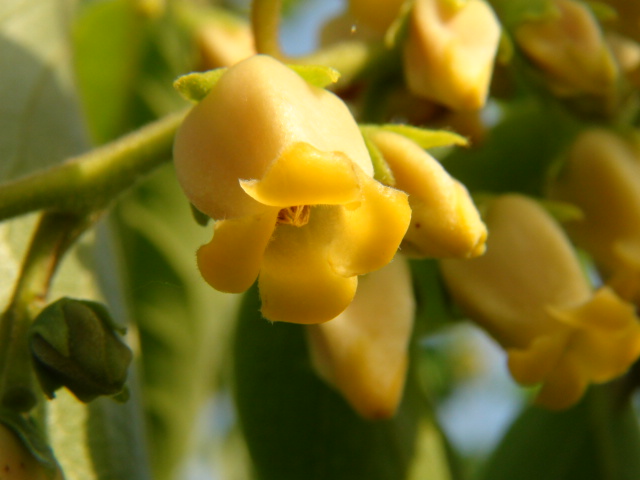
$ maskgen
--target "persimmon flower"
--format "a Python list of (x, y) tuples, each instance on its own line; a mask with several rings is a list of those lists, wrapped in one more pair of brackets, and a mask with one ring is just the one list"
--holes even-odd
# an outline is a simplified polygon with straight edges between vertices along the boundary
[(408, 263), (402, 256), (397, 256), (393, 261), (381, 269), (362, 278), (353, 302), (336, 318), (330, 322), (306, 327), (313, 365), (320, 376), (339, 390), (358, 413), (366, 418), (376, 419), (389, 418), (393, 416), (401, 399), (408, 365), (408, 346), (412, 331), (415, 312), (415, 302)]
[(585, 3), (572, 0), (554, 0), (553, 4), (557, 10), (557, 14), (546, 17), (529, 19), (518, 26), (515, 32), (515, 38), (518, 45), (529, 59), (547, 76), (550, 88), (558, 95), (565, 96), (584, 94), (602, 95), (614, 89), (618, 76), (618, 69), (612, 54), (607, 45), (597, 20)]
[(524, 385), (541, 385), (536, 402), (552, 409), (565, 408), (577, 403), (590, 383), (606, 382), (624, 373), (640, 355), (640, 325), (633, 306), (622, 300), (607, 286), (593, 291), (567, 238), (557, 223), (534, 201), (518, 195), (506, 195), (491, 201), (485, 219), (490, 232), (487, 251), (483, 257), (466, 261), (454, 260), (441, 260), (441, 269), (446, 283), (454, 299), (472, 319), (481, 325), (507, 350), (509, 368), (515, 380)]
[(395, 187), (409, 194), (409, 202), (412, 212), (411, 221), (401, 247), (403, 253), (413, 257), (426, 258), (472, 258), (484, 253), (487, 230), (465, 186), (449, 175), (439, 162), (413, 141), (397, 133), (381, 130), (368, 133), (368, 139), (380, 153), (393, 174)]
[(584, 213), (582, 218), (567, 222), (567, 229), (574, 240), (592, 255), (605, 275), (605, 280), (625, 299), (640, 303), (640, 153), (637, 148), (615, 133), (602, 129), (589, 129), (578, 136), (570, 148), (564, 163), (550, 187), (550, 194), (553, 198), (574, 204)]
[(216, 220), (213, 239), (197, 251), (198, 266), (205, 280), (216, 289), (227, 292), (244, 292), (258, 278), (263, 317), (271, 320), (301, 323), (320, 323), (337, 317), (352, 302), (358, 282), (357, 276), (377, 270), (391, 261), (407, 228), (411, 214), (406, 193), (383, 185), (373, 179), (373, 167), (358, 127), (345, 104), (330, 92), (310, 85), (294, 72), (271, 57), (258, 55), (243, 61), (228, 69), (208, 94), (188, 115), (176, 136), (174, 154), (178, 179), (191, 202), (201, 211)]
[(404, 48), (404, 67), (407, 84), (410, 91), (416, 95), (435, 101), (456, 110), (473, 110), (482, 108), (485, 104), (499, 42), (501, 27), (491, 7), (483, 0), (470, 0), (462, 2), (447, 0), (416, 0), (410, 14), (409, 33)]

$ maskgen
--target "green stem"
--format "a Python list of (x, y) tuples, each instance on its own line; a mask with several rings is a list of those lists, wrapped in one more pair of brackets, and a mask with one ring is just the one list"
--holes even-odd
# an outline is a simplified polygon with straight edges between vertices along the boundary
[(170, 115), (121, 138), (50, 169), (42, 171), (0, 186), (0, 221), (30, 212), (43, 209), (62, 212), (82, 214), (104, 208), (114, 197), (134, 184), (138, 178), (170, 159), (175, 132), (185, 116), (185, 111)]
[(29, 327), (36, 315), (45, 304), (51, 281), (64, 254), (82, 232), (92, 225), (97, 215), (91, 217), (51, 212), (43, 214), (34, 234), (28, 250), (11, 300), (5, 312), (0, 318), (0, 406), (19, 412), (27, 411), (34, 407), (41, 395), (33, 372), (28, 342)]
[(282, 0), (253, 0), (251, 10), (251, 19), (255, 42), (256, 49), (258, 53), (270, 55), (280, 60), (284, 60), (285, 56), (280, 47), (279, 38), (280, 18), (282, 7)]

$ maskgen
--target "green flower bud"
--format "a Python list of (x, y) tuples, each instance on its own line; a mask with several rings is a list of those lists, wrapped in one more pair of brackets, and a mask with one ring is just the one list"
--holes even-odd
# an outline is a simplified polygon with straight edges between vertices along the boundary
[(124, 329), (116, 325), (103, 305), (95, 302), (67, 298), (63, 298), (46, 307), (35, 320), (30, 333), (30, 347), (38, 376), (42, 387), (46, 395), (52, 398), (55, 390), (63, 386), (67, 387), (80, 401), (88, 402), (100, 395), (115, 395), (123, 389), (129, 364), (132, 358), (132, 352), (122, 341), (119, 335), (124, 333)]

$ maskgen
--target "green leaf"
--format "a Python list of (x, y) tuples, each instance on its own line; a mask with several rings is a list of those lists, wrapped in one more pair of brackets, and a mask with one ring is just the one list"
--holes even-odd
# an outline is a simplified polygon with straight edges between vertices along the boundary
[(569, 479), (592, 480), (632, 480), (640, 478), (640, 458), (637, 454), (640, 449), (640, 433), (637, 419), (630, 403), (619, 404), (610, 396), (614, 391), (606, 387), (597, 387), (592, 389), (578, 405), (569, 410), (555, 413), (535, 407), (528, 408), (514, 423), (489, 461), (479, 479), (484, 480), (565, 480)]
[(151, 448), (151, 459), (155, 480), (173, 480), (191, 445), (195, 423), (205, 401), (210, 398), (223, 365), (237, 296), (223, 294), (212, 289), (199, 274), (195, 258), (197, 247), (210, 240), (212, 228), (202, 228), (193, 221), (189, 203), (177, 184), (172, 166), (168, 165), (156, 171), (141, 185), (117, 205), (115, 218), (118, 226), (118, 248), (123, 254), (127, 299), (136, 322), (142, 354), (140, 359), (142, 391), (145, 401), (145, 421)]
[(2, 87), (0, 91), (0, 181), (5, 181), (57, 163), (63, 158), (78, 153), (87, 147), (86, 132), (79, 113), (78, 103), (73, 90), (70, 63), (71, 53), (68, 41), (68, 26), (67, 19), (71, 17), (75, 2), (70, 0), (3, 0), (0, 4), (0, 71), (2, 75)]
[(272, 324), (260, 316), (257, 288), (253, 287), (244, 297), (234, 343), (235, 395), (240, 421), (259, 480), (317, 479), (346, 480), (361, 479), (374, 480), (407, 479), (415, 450), (421, 399), (417, 398), (417, 388), (413, 381), (409, 381), (402, 404), (395, 418), (383, 421), (366, 421), (356, 415), (339, 394), (319, 379), (312, 370), (305, 341), (304, 326), (281, 323)]
[(146, 31), (143, 17), (135, 8), (135, 3), (127, 0), (109, 0), (105, 1), (85, 3), (74, 23), (73, 36), (75, 70), (84, 106), (90, 125), (93, 138), (100, 144), (133, 128), (131, 107), (142, 59)]

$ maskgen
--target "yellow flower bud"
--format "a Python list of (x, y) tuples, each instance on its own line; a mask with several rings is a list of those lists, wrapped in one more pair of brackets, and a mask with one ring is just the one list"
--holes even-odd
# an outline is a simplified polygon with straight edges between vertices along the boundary
[(436, 160), (413, 141), (399, 134), (386, 131), (375, 131), (369, 137), (381, 153), (393, 173), (396, 187), (408, 193), (411, 210), (411, 221), (401, 247), (403, 253), (414, 257), (453, 257), (468, 258), (480, 255), (484, 252), (487, 232), (478, 212), (464, 185), (452, 178)]
[(490, 232), (486, 254), (476, 260), (441, 260), (441, 270), (452, 297), (470, 317), (484, 328), (507, 350), (509, 368), (515, 380), (524, 385), (542, 384), (536, 402), (549, 408), (558, 409), (569, 407), (579, 400), (590, 383), (606, 382), (624, 373), (640, 354), (640, 326), (633, 306), (622, 300), (606, 286), (594, 293), (567, 238), (557, 223), (535, 202), (520, 195), (506, 195), (493, 200), (488, 207), (486, 221)]
[(449, 0), (416, 0), (410, 15), (409, 35), (404, 48), (404, 63), (405, 75), (408, 87), (414, 94), (437, 102), (458, 110), (471, 110), (483, 107), (487, 97), (501, 30), (498, 20), (488, 4), (481, 0), (470, 0), (466, 2), (453, 2)]
[(0, 478), (10, 480), (63, 480), (63, 475), (58, 467), (55, 473), (51, 472), (30, 453), (15, 433), (8, 428), (4, 424), (0, 423)]
[(550, 88), (557, 94), (565, 96), (584, 94), (602, 95), (610, 92), (615, 85), (618, 75), (617, 67), (604, 39), (599, 25), (595, 17), (584, 3), (573, 0), (554, 0), (558, 15), (528, 20), (519, 25), (515, 33), (516, 41), (525, 54), (548, 78)]
[(205, 280), (220, 291), (241, 292), (249, 288), (258, 276), (263, 315), (270, 320), (303, 323), (320, 323), (334, 318), (346, 308), (355, 294), (358, 276), (379, 269), (392, 259), (409, 223), (410, 211), (406, 194), (378, 183), (372, 178), (373, 167), (358, 127), (345, 104), (335, 95), (306, 83), (298, 74), (270, 57), (258, 55), (234, 65), (219, 80), (208, 95), (188, 115), (176, 136), (174, 154), (177, 177), (191, 202), (200, 210), (216, 220), (213, 240), (198, 251), (198, 266)]
[(365, 418), (378, 419), (389, 418), (393, 416), (401, 399), (408, 365), (408, 346), (414, 320), (415, 306), (408, 263), (401, 257), (397, 257), (393, 262), (361, 279), (353, 302), (335, 320), (319, 325), (310, 325), (307, 330), (313, 365), (320, 376), (338, 389), (357, 412)]
[(625, 299), (640, 303), (640, 154), (616, 134), (600, 129), (592, 129), (581, 134), (569, 150), (565, 163), (550, 187), (550, 195), (554, 198), (574, 204), (582, 211), (584, 218), (567, 223), (567, 229), (577, 243), (591, 254), (602, 269), (608, 283)]

